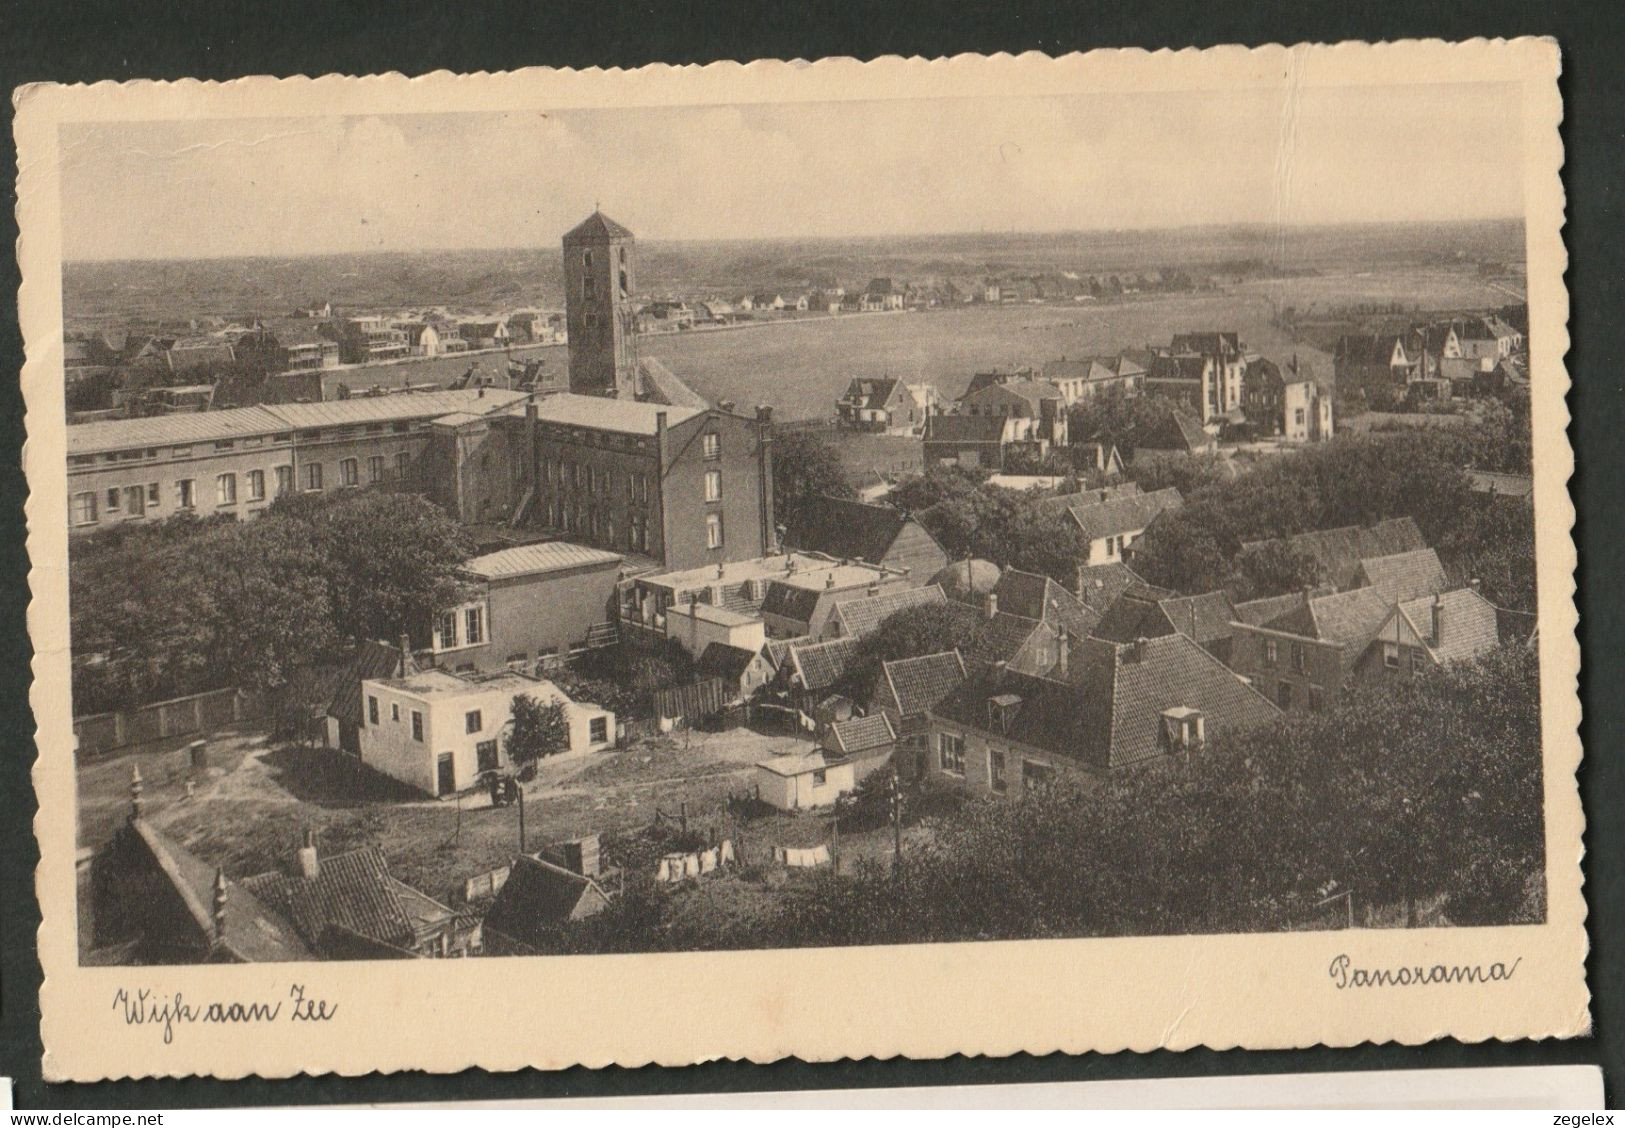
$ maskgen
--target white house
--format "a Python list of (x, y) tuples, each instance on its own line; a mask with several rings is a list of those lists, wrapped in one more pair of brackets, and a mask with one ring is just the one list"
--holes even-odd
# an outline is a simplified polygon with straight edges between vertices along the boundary
[(703, 655), (710, 644), (718, 643), (752, 652), (759, 652), (766, 641), (765, 624), (761, 617), (709, 603), (695, 601), (670, 606), (666, 612), (666, 635), (696, 659)]
[(789, 811), (828, 806), (855, 787), (854, 763), (828, 756), (823, 750), (816, 749), (810, 752), (778, 756), (756, 763), (757, 791), (760, 799), (779, 810)]
[(522, 695), (547, 704), (561, 704), (569, 730), (568, 753), (602, 750), (611, 746), (615, 738), (615, 714), (594, 705), (574, 702), (551, 682), (508, 672), (489, 677), (462, 677), (440, 670), (427, 670), (402, 677), (362, 680), (362, 722), (358, 733), (361, 763), (431, 795), (445, 796), (473, 787), (480, 772), (509, 767), (505, 746), (513, 700)]

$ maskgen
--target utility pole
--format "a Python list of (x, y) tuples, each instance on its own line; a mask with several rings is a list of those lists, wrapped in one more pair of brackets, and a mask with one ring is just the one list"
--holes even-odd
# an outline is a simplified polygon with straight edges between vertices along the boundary
[(900, 873), (902, 861), (901, 830), (902, 798), (899, 769), (895, 763), (895, 753), (891, 776), (891, 818), (894, 835), (894, 876)]
[(525, 801), (525, 795), (522, 784), (516, 781), (516, 786), (518, 798), (519, 834), (519, 851), (521, 855), (526, 853)]

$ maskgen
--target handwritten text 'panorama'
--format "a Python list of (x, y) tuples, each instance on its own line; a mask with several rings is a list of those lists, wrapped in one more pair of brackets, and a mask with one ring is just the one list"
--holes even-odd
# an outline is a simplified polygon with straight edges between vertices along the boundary
[(1421, 965), (1384, 968), (1353, 967), (1351, 957), (1339, 953), (1330, 964), (1329, 975), (1338, 990), (1369, 987), (1404, 987), (1440, 984), (1477, 984), (1510, 981), (1523, 960), (1519, 957), (1511, 963), (1497, 962), (1487, 965)]
[(128, 1026), (162, 1026), (164, 1044), (172, 1043), (176, 1025), (197, 1024), (268, 1024), (280, 1021), (299, 1022), (326, 1022), (334, 1019), (338, 1004), (307, 997), (303, 985), (294, 984), (290, 989), (288, 999), (275, 1001), (216, 1001), (201, 1003), (187, 1001), (179, 991), (169, 995), (143, 988), (133, 991), (121, 988), (114, 993), (112, 1007)]

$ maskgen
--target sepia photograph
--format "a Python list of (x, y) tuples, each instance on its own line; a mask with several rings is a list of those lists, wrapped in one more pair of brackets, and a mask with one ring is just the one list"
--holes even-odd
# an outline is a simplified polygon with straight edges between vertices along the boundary
[[(1579, 985), (1578, 854), (1573, 622), (1561, 327), (1561, 252), (1540, 164), (1556, 139), (1527, 107), (1554, 79), (1506, 67), (1412, 70), (1375, 53), (1360, 81), (1284, 81), (1266, 65), (1233, 82), (969, 83), (875, 83), (872, 95), (718, 98), (669, 74), (605, 99), (491, 98), (483, 104), (296, 99), (232, 84), (163, 114), (163, 86), (135, 113), (50, 114), (59, 274), (27, 280), (55, 311), (43, 349), (30, 336), (29, 433), (55, 428), (31, 529), (64, 554), (54, 667), (62, 703), (62, 808), (42, 801), (39, 830), (73, 837), (56, 926), (97, 989), (89, 1013), (164, 1044), (207, 1022), (166, 985), (166, 967), (345, 962), (324, 980), (342, 985), (395, 960), (410, 983), (452, 984), (423, 960), (500, 960), (500, 982), (571, 975), (612, 954), (663, 978), (656, 954), (774, 953), (797, 995), (863, 998), (880, 984), (814, 972), (846, 951), (988, 955), (1002, 942), (1312, 938), (1316, 1005), (1415, 987), (1485, 993), (1533, 979), (1544, 928), (1564, 918), (1549, 975)], [(269, 968), (288, 1011), (313, 1003)], [(1474, 933), (1529, 941), (1451, 948)]]

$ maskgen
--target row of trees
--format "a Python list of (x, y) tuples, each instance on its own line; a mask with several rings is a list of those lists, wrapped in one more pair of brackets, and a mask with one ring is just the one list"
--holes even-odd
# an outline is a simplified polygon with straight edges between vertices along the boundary
[(254, 521), (181, 517), (159, 524), (111, 529), (75, 540), (71, 547), (70, 606), (75, 711), (85, 713), (122, 709), (137, 704), (231, 685), (274, 696), (302, 685), (308, 673), (336, 660), (356, 640), (422, 636), (435, 610), (456, 602), (461, 588), (454, 571), (474, 549), (463, 529), (433, 503), (413, 494), (370, 490), (280, 499)]
[(929, 820), (930, 844), (907, 851), (899, 874), (877, 867), (788, 888), (771, 910), (747, 918), (675, 911), (671, 896), (634, 886), (623, 900), (560, 942), (584, 950), (733, 948), (1084, 936), (1250, 932), (1334, 926), (1351, 914), (1357, 923), (1418, 923), (1421, 905), (1458, 925), (1532, 923), (1545, 918), (1539, 694), (1535, 656), (1524, 648), (1506, 648), (1475, 663), (1357, 694), (1338, 708), (1239, 735), (1220, 734), (1190, 762), (1168, 762), (1084, 788), (1063, 787), (1017, 800), (969, 799), (951, 816)]

